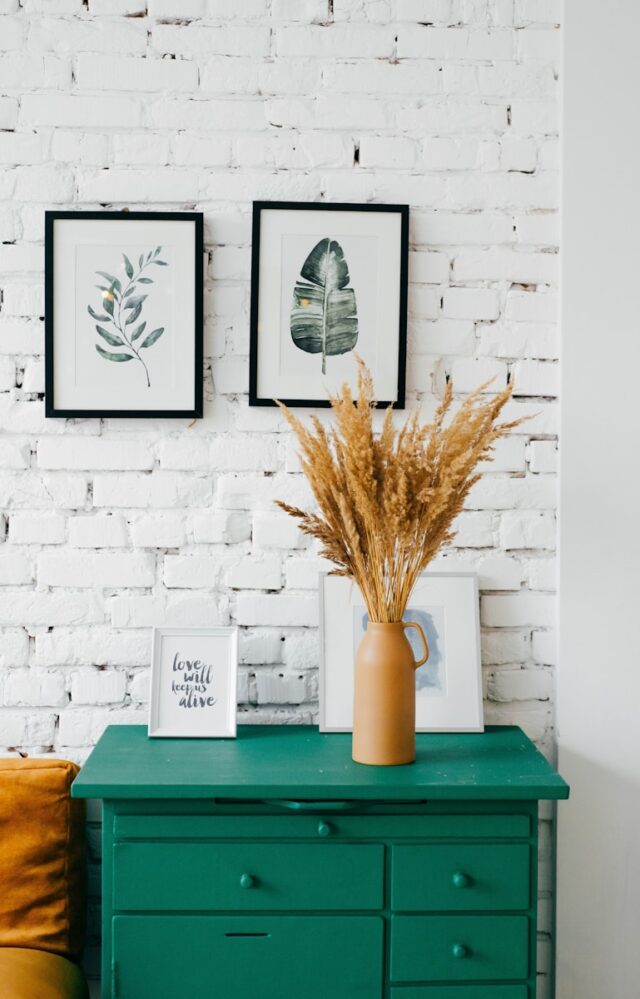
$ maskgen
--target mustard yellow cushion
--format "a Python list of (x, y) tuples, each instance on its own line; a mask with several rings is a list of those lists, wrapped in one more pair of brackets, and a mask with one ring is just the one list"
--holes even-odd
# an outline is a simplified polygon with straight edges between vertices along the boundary
[(88, 999), (88, 991), (85, 978), (79, 967), (63, 957), (40, 950), (36, 950), (0, 947), (0, 978), (2, 999)]
[[(86, 864), (83, 802), (70, 799), (69, 788), (79, 769), (72, 763), (58, 759), (0, 759), (0, 948), (33, 948), (77, 960), (81, 957), (84, 933)], [(30, 995), (41, 999), (37, 990)]]

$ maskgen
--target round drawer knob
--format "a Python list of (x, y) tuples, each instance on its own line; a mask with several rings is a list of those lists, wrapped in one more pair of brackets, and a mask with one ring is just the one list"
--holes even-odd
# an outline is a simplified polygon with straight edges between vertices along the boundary
[(254, 887), (256, 882), (254, 877), (250, 874), (246, 873), (243, 873), (240, 878), (240, 887), (244, 889), (250, 889)]
[(471, 880), (469, 876), (461, 872), (457, 872), (453, 874), (452, 881), (454, 887), (459, 888), (464, 888), (470, 886)]
[(469, 953), (468, 948), (462, 944), (457, 943), (452, 946), (452, 956), (457, 959), (462, 959), (467, 957)]
[(318, 821), (317, 831), (318, 835), (322, 837), (328, 837), (331, 833), (331, 825), (323, 820)]

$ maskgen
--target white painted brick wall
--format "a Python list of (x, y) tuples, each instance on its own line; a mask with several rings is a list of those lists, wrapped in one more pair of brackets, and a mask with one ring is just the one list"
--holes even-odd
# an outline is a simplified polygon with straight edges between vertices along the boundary
[[(59, 753), (81, 761), (108, 722), (145, 720), (152, 624), (240, 625), (240, 713), (247, 721), (309, 721), (317, 717), (318, 618), (315, 545), (272, 506), (275, 496), (304, 505), (310, 496), (280, 413), (247, 408), (250, 203), (255, 198), (397, 201), (411, 203), (408, 386), (430, 414), (447, 376), (459, 394), (494, 375), (496, 388), (515, 378), (516, 393), (507, 415), (533, 418), (496, 449), (495, 461), (466, 504), (454, 549), (455, 563), (480, 572), (487, 721), (521, 723), (547, 753), (552, 751), (555, 588), (558, 331), (557, 325), (558, 83), (560, 0), (244, 0), (0, 0), (0, 750)], [(205, 351), (208, 364), (205, 417), (201, 422), (43, 419), (43, 213), (46, 208), (87, 207), (201, 209), (206, 217)], [(548, 922), (541, 927), (540, 970), (548, 963)]]

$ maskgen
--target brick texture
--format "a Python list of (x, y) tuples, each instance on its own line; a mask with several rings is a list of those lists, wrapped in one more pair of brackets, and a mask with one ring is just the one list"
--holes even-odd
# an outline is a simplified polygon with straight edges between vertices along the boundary
[[(250, 211), (252, 199), (394, 201), (411, 203), (408, 382), (410, 399), (432, 412), (447, 377), (460, 395), (487, 378), (517, 385), (508, 415), (533, 417), (502, 445), (461, 516), (453, 554), (480, 572), (486, 720), (521, 723), (545, 752), (552, 752), (558, 359), (557, 278), (559, 0), (270, 0), (21, 0), (0, 1), (0, 530), (0, 752), (56, 753), (82, 761), (108, 722), (146, 721), (151, 625), (233, 623), (240, 626), (240, 720), (311, 721), (317, 717), (318, 617), (316, 574), (321, 565), (315, 546), (273, 508), (273, 497), (308, 502), (292, 442), (278, 412), (247, 408)], [(205, 292), (206, 408), (202, 422), (43, 419), (43, 211), (94, 206), (204, 210), (206, 231)], [(544, 937), (539, 970), (546, 971)]]

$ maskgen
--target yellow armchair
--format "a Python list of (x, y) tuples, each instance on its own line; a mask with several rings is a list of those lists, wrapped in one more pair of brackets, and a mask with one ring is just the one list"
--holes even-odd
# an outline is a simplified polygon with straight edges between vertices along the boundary
[(85, 978), (79, 966), (84, 940), (86, 880), (84, 802), (70, 799), (69, 788), (79, 769), (73, 764), (60, 759), (0, 759), (0, 979), (3, 999), (87, 999), (88, 993)]

